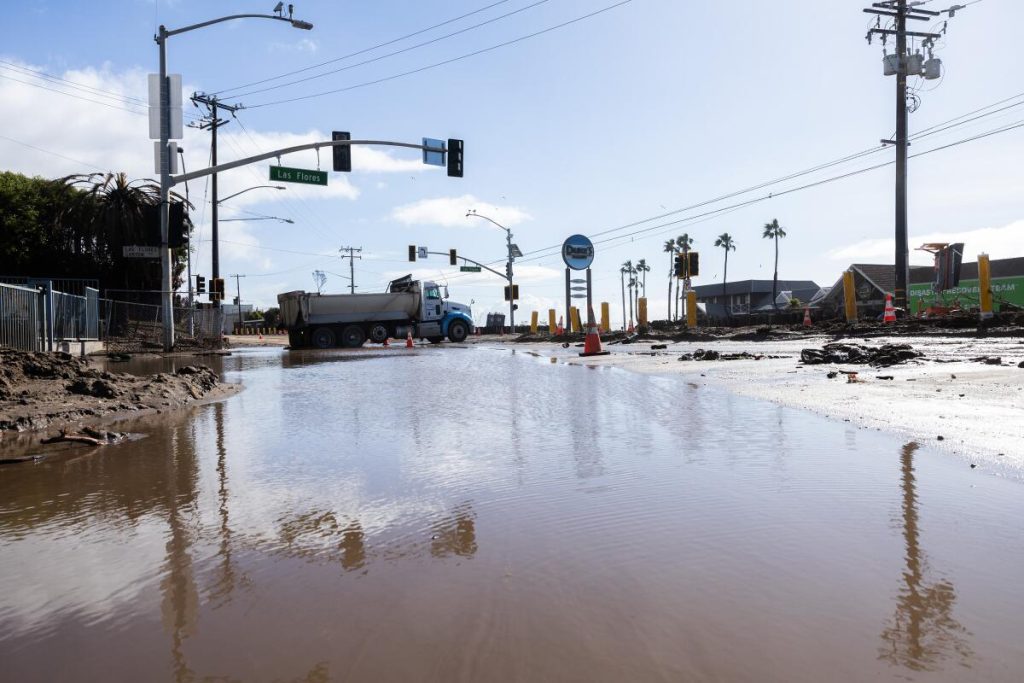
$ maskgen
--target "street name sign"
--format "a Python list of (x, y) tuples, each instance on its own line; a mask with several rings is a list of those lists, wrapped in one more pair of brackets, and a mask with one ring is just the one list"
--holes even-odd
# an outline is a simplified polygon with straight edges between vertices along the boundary
[(271, 181), (288, 182), (326, 186), (328, 183), (328, 175), (326, 171), (311, 170), (277, 166), (270, 166), (269, 178)]
[(418, 258), (423, 259), (428, 258), (428, 247), (424, 246), (420, 246), (418, 249)]
[[(430, 151), (423, 149), (423, 163), (426, 165), (445, 166), (445, 153), (438, 151)], [(443, 149), (447, 147), (445, 141), (439, 139), (423, 138), (423, 146), (438, 149)]]
[(123, 248), (123, 258), (160, 258), (160, 247), (154, 246), (132, 245), (125, 245)]
[(586, 270), (592, 264), (594, 257), (594, 248), (592, 242), (584, 235), (576, 234), (567, 238), (564, 242), (562, 248), (562, 258), (567, 267), (574, 270)]
[(481, 272), (481, 266), (469, 266), (465, 265), (460, 267), (460, 272)]

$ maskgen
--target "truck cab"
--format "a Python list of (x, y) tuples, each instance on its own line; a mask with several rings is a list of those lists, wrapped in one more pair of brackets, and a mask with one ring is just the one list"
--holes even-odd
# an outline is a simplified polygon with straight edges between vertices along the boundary
[[(388, 291), (392, 293), (410, 291), (420, 294), (420, 303), (418, 319), (413, 330), (413, 336), (437, 343), (446, 338), (454, 342), (462, 342), (474, 329), (470, 307), (456, 302), (449, 301), (446, 289), (431, 281), (413, 281), (409, 275), (389, 283)], [(408, 329), (400, 326), (396, 331), (395, 337), (404, 336)]]

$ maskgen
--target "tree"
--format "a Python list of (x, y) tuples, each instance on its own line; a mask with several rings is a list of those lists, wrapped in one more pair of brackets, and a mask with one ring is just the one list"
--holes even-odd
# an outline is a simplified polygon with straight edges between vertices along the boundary
[[(676, 238), (677, 251), (684, 253), (684, 259), (688, 259), (688, 253), (694, 241), (686, 232)], [(676, 317), (679, 318), (680, 312), (680, 303), (679, 284), (677, 280), (676, 287)]]
[(762, 237), (768, 239), (773, 239), (775, 251), (772, 298), (774, 308), (777, 312), (778, 306), (777, 302), (778, 264), (778, 239), (786, 237), (786, 232), (779, 224), (778, 219), (773, 219), (770, 223), (766, 223), (764, 226)]
[(620, 279), (622, 290), (623, 331), (627, 329), (626, 316), (626, 296), (625, 281), (624, 277), (627, 270), (626, 264), (620, 267)]
[(651, 268), (647, 263), (645, 259), (642, 258), (638, 260), (636, 267), (636, 272), (641, 275), (642, 281), (641, 283), (642, 295), (646, 299), (646, 272), (650, 272)]
[(269, 307), (264, 313), (264, 319), (267, 327), (272, 328), (277, 328), (281, 322), (280, 315), (280, 309), (277, 307)]
[(729, 251), (735, 251), (736, 247), (732, 237), (727, 233), (722, 233), (715, 241), (714, 246), (723, 248), (725, 255), (722, 291), (726, 307), (727, 315), (731, 316), (731, 311), (727, 302), (727, 267)]
[(675, 240), (669, 238), (664, 245), (664, 251), (669, 253), (670, 260), (667, 300), (668, 309), (667, 316), (668, 320), (672, 321), (672, 288), (674, 276), (674, 266), (676, 250)]

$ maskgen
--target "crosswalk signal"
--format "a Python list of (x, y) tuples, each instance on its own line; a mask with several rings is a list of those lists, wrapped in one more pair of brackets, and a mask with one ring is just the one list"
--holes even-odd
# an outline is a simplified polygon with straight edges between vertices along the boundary
[(463, 140), (457, 139), (448, 139), (447, 144), (447, 175), (450, 177), (463, 177)]
[(454, 266), (457, 265), (457, 253), (456, 249), (450, 249), (449, 253), (450, 261), (450, 265)]
[(416, 245), (409, 245), (408, 250), (408, 260), (415, 263), (416, 259), (417, 250)]
[(686, 264), (683, 253), (676, 254), (674, 265), (674, 276), (678, 279), (682, 279), (686, 277)]
[(699, 252), (690, 251), (688, 254), (689, 259), (688, 268), (688, 277), (695, 277), (699, 276)]
[(505, 301), (509, 301), (518, 300), (519, 296), (518, 284), (511, 285), (511, 292), (509, 287), (507, 284), (504, 288), (504, 295)]
[[(352, 168), (351, 159), (351, 145), (338, 145), (332, 147), (333, 155), (333, 170), (336, 172), (351, 172)], [(332, 141), (347, 140), (351, 140), (351, 135), (349, 132), (337, 131), (332, 131)]]
[(205, 293), (206, 280), (204, 276), (196, 275), (196, 293), (201, 295)]

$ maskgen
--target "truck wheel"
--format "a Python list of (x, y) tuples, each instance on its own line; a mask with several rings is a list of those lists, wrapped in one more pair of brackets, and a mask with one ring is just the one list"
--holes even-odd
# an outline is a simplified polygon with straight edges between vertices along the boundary
[(363, 329), (358, 325), (353, 324), (346, 327), (342, 333), (342, 346), (349, 348), (359, 348), (366, 340), (366, 335)]
[(386, 326), (382, 324), (377, 324), (370, 328), (369, 339), (376, 343), (383, 343), (390, 335)]
[(316, 348), (322, 349), (333, 348), (336, 344), (336, 339), (334, 331), (328, 327), (319, 327), (314, 330), (311, 337), (311, 344)]
[(469, 331), (468, 326), (463, 320), (456, 320), (449, 324), (448, 331), (448, 336), (449, 340), (455, 343), (460, 343), (466, 340)]

